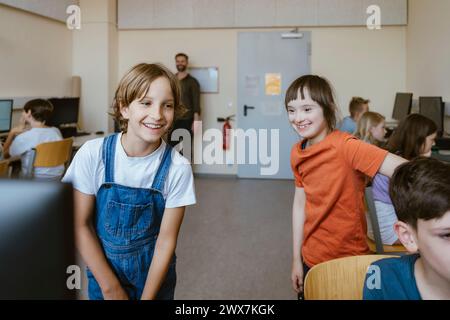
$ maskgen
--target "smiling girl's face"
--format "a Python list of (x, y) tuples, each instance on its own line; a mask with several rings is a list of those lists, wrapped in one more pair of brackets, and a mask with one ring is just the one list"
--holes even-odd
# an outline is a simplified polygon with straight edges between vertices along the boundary
[(323, 140), (329, 131), (326, 120), (324, 116), (323, 109), (319, 104), (312, 99), (307, 88), (304, 88), (304, 100), (299, 92), (297, 95), (297, 99), (290, 101), (287, 106), (288, 116), (290, 122), (296, 132), (302, 137), (308, 139), (311, 145), (315, 144)]

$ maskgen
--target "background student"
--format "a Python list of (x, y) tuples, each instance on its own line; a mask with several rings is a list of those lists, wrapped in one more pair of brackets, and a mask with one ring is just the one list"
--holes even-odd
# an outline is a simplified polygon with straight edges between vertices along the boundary
[(378, 113), (369, 111), (364, 113), (359, 120), (357, 124), (357, 129), (354, 135), (365, 142), (381, 147), (385, 144), (385, 137), (386, 133), (385, 124), (385, 117)]
[[(398, 127), (390, 138), (387, 145), (387, 150), (404, 158), (410, 160), (420, 156), (425, 157), (430, 157), (433, 144), (434, 146), (437, 133), (437, 127), (433, 121), (419, 114), (411, 114), (399, 123)], [(379, 224), (380, 232), (383, 244), (390, 245), (399, 244), (399, 240), (394, 230), (394, 225), (397, 221), (395, 209), (389, 196), (389, 178), (382, 174), (378, 174), (373, 178), (372, 187), (373, 197)], [(370, 222), (368, 224), (368, 236), (373, 239), (373, 231)]]
[[(32, 169), (33, 154), (32, 149), (42, 143), (62, 140), (62, 136), (58, 128), (46, 126), (46, 123), (49, 119), (53, 111), (53, 106), (48, 100), (41, 99), (37, 99), (29, 101), (25, 105), (20, 120), (19, 125), (11, 129), (5, 142), (4, 147), (4, 154), (5, 158), (21, 156), (21, 177), (29, 177)], [(37, 179), (60, 179), (64, 171), (64, 165), (48, 168), (42, 168), (38, 167), (34, 169), (33, 177)]]
[(361, 117), (365, 112), (369, 111), (369, 102), (371, 101), (360, 97), (353, 97), (349, 104), (349, 108), (350, 116), (345, 117), (340, 125), (338, 129), (342, 131), (347, 133), (354, 134), (357, 128), (357, 123)]

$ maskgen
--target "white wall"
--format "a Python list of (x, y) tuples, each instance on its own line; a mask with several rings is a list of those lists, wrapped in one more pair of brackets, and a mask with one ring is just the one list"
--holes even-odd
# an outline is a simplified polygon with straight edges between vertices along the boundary
[[(405, 90), (406, 56), (406, 27), (385, 27), (377, 32), (359, 27), (348, 28), (319, 28), (303, 29), (312, 31), (312, 72), (325, 76), (332, 82), (336, 89), (339, 104), (343, 110), (344, 115), (348, 114), (348, 103), (352, 96), (359, 95), (372, 99), (372, 109), (390, 117), (396, 92)], [(142, 62), (161, 62), (175, 71), (173, 54), (182, 51), (190, 56), (191, 66), (219, 66), (219, 94), (202, 94), (203, 119), (205, 128), (221, 128), (221, 124), (216, 122), (216, 118), (236, 113), (237, 79), (237, 32), (250, 30), (228, 29), (213, 29), (211, 30), (159, 30), (119, 31), (119, 64), (118, 73), (120, 77), (135, 64)], [(204, 173), (233, 174), (237, 172), (236, 167), (198, 165), (195, 172)], [(257, 31), (272, 31), (278, 29), (261, 29)], [(232, 102), (232, 108), (227, 106)]]
[[(407, 90), (412, 91), (417, 99), (420, 96), (442, 96), (445, 102), (450, 102), (450, 22), (449, 16), (450, 10), (450, 1), (446, 0), (435, 0), (431, 1), (423, 0), (409, 0), (409, 24), (407, 30)], [(450, 107), (447, 107), (446, 130), (450, 132)]]
[[(0, 68), (1, 72), (0, 83), (0, 97), (7, 98), (17, 97), (58, 96), (68, 96), (71, 92), (72, 60), (72, 33), (67, 28), (65, 24), (16, 9), (0, 5)], [(15, 111), (13, 118), (13, 125), (17, 123), (21, 111)]]
[(60, 96), (69, 95), (71, 90), (72, 62), (72, 33), (67, 28), (65, 24), (41, 17), (12, 8), (0, 5), (0, 68), (2, 76), (0, 78), (0, 97), (27, 96)]
[(119, 11), (118, 22), (120, 29), (178, 29), (189, 28), (193, 29), (208, 28), (248, 28), (304, 26), (312, 27), (325, 26), (365, 26), (367, 18), (367, 8), (372, 5), (377, 5), (381, 8), (384, 25), (405, 25), (407, 20), (407, 0), (224, 0), (118, 0)]
[(61, 21), (65, 24), (67, 17), (66, 10), (68, 6), (73, 5), (73, 4), (78, 5), (78, 0), (0, 0), (0, 3), (5, 4), (9, 6), (17, 8), (40, 15)]
[(406, 64), (405, 57), (406, 31), (405, 27), (384, 27), (378, 31), (371, 31), (365, 28), (313, 29), (312, 54), (312, 71), (328, 78), (335, 87), (338, 103), (344, 116), (349, 115), (348, 104), (353, 96), (361, 96), (371, 100), (370, 106), (372, 110), (385, 115), (387, 119), (391, 118), (394, 101), (396, 92), (405, 90), (406, 84), (405, 74), (406, 70)]
[(80, 76), (82, 81), (81, 94), (80, 127), (85, 131), (93, 132), (101, 130), (106, 132), (112, 130), (111, 121), (108, 115), (109, 110), (117, 83), (117, 29), (115, 24), (116, 16), (116, 0), (81, 0), (80, 4), (82, 15), (82, 20), (81, 29), (74, 32), (73, 70), (74, 74)]

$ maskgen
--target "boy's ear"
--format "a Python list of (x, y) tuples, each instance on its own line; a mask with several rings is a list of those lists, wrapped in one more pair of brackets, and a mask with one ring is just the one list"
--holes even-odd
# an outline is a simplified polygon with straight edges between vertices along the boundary
[(412, 226), (404, 222), (400, 221), (399, 221), (394, 224), (394, 229), (400, 241), (407, 250), (408, 252), (413, 253), (417, 253), (419, 248), (418, 246), (417, 239), (415, 231)]
[(124, 119), (129, 120), (129, 108), (128, 106), (124, 106), (120, 101), (119, 104), (119, 109), (121, 114)]

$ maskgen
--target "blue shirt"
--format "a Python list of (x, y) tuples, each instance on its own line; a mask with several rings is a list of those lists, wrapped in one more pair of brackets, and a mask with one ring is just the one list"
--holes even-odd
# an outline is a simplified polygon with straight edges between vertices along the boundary
[(342, 122), (339, 128), (340, 131), (347, 132), (351, 134), (354, 134), (357, 128), (356, 122), (350, 117), (345, 117)]
[(363, 298), (365, 300), (422, 300), (417, 286), (414, 271), (414, 266), (416, 261), (419, 257), (419, 254), (414, 254), (412, 255), (405, 255), (398, 258), (389, 258), (380, 260), (373, 263), (370, 267), (364, 283)]

